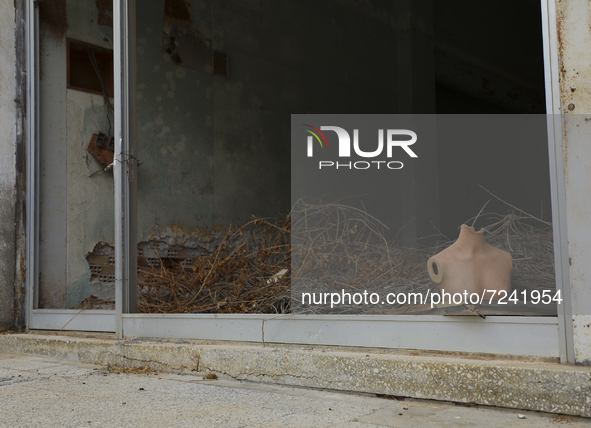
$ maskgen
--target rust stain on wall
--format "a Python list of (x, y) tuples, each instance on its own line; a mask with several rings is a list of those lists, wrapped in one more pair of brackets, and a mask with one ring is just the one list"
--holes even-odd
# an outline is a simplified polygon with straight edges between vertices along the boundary
[(100, 12), (104, 13), (113, 11), (113, 1), (111, 0), (96, 0), (96, 6), (99, 11)]
[(98, 24), (106, 26), (113, 27), (113, 0), (96, 0), (96, 6), (99, 12), (98, 19)]
[(565, 18), (563, 13), (561, 9), (557, 9), (557, 38), (559, 54), (559, 72), (560, 76), (559, 79), (561, 86), (562, 91), (564, 95), (564, 83), (566, 80), (566, 70), (564, 64), (564, 58), (566, 50), (564, 35), (565, 30), (564, 25)]
[(98, 24), (101, 25), (111, 27), (113, 27), (113, 20), (112, 16), (103, 13), (99, 13), (98, 20)]
[(46, 36), (58, 41), (62, 40), (65, 36), (68, 25), (67, 23), (66, 0), (46, 0), (38, 3), (40, 20), (40, 26), (42, 33)]
[(227, 55), (223, 53), (219, 52), (213, 52), (213, 74), (228, 77), (229, 73), (228, 72), (228, 66)]
[(189, 24), (191, 23), (191, 6), (189, 1), (185, 0), (164, 0), (164, 12), (165, 20), (170, 19)]
[(228, 57), (223, 53), (213, 51), (211, 39), (207, 37), (197, 28), (192, 25), (192, 12), (190, 0), (164, 0), (163, 51), (163, 59), (176, 65), (194, 69), (206, 73), (228, 77)]

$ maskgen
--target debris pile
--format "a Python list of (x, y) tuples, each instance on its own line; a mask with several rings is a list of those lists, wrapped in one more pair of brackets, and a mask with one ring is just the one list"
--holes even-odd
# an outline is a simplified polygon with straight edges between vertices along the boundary
[[(389, 293), (419, 293), (425, 296), (429, 293), (438, 293), (439, 289), (429, 276), (426, 266), (429, 258), (451, 245), (457, 237), (451, 239), (439, 234), (409, 245), (386, 239), (385, 226), (362, 210), (340, 205), (326, 205), (304, 205), (293, 212), (292, 240), (293, 250), (292, 259), (294, 270), (291, 286), (299, 297), (302, 293), (327, 293), (334, 292), (359, 293), (365, 291), (379, 294), (382, 298)], [(477, 221), (484, 227), (487, 242), (510, 253), (513, 259), (512, 288), (519, 293), (524, 290), (546, 290), (555, 291), (554, 258), (552, 224), (518, 210), (505, 215), (493, 213), (481, 214), (465, 222), (471, 226)], [(378, 305), (340, 304), (331, 309), (329, 305), (301, 305), (301, 302), (293, 301), (293, 311), (300, 313), (356, 313), (379, 314), (409, 312), (424, 309), (410, 304)]]
[[(430, 279), (426, 267), (427, 260), (453, 243), (456, 237), (450, 239), (441, 235), (409, 245), (387, 239), (386, 227), (363, 210), (340, 204), (308, 204), (300, 202), (293, 208), (292, 213), (280, 221), (255, 217), (244, 226), (229, 229), (216, 250), (191, 259), (191, 264), (165, 257), (150, 259), (153, 264), (138, 271), (138, 311), (144, 313), (263, 313), (270, 314), (326, 312), (327, 307), (313, 306), (301, 307), (301, 302), (291, 301), (291, 291), (304, 292), (375, 292), (383, 296), (389, 293), (417, 293), (438, 292), (437, 285)], [(486, 242), (511, 253), (514, 267), (512, 281), (514, 290), (555, 290), (553, 235), (551, 224), (517, 210), (506, 215), (482, 213), (466, 223), (484, 225)], [(362, 308), (367, 313), (389, 313), (393, 310), (412, 307), (403, 305), (382, 307), (374, 305)], [(77, 308), (92, 308), (109, 302), (90, 295)], [(359, 305), (340, 305), (338, 313), (360, 313)]]
[(177, 263), (163, 263), (160, 258), (159, 266), (148, 271), (142, 270), (138, 276), (138, 310), (145, 313), (284, 313), (289, 311), (290, 293), (290, 274), (291, 264), (290, 225), (291, 217), (287, 216), (281, 223), (270, 219), (256, 218), (236, 229), (230, 229), (214, 252), (197, 257), (189, 268)]

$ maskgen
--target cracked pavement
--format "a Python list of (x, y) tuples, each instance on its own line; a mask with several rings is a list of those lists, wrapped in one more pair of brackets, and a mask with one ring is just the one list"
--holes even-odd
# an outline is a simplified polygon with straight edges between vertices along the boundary
[(136, 372), (123, 369), (119, 372), (95, 365), (45, 358), (0, 354), (0, 427), (118, 427), (122, 426), (163, 427), (412, 427), (555, 427), (563, 425), (569, 427), (590, 426), (590, 419), (479, 406), (464, 406), (426, 400), (380, 398), (369, 394), (353, 394), (243, 382), (228, 379), (204, 380), (204, 373), (183, 375), (160, 372)]

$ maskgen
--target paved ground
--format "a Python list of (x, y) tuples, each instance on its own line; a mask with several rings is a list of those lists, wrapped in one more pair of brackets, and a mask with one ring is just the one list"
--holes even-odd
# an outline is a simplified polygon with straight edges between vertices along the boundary
[(591, 425), (591, 419), (576, 418), (530, 412), (478, 407), (468, 407), (431, 401), (411, 400), (400, 401), (367, 395), (355, 395), (297, 388), (280, 387), (227, 380), (205, 380), (200, 376), (129, 372), (104, 368), (99, 366), (33, 357), (0, 354), (0, 427), (258, 427), (435, 427), (587, 427)]

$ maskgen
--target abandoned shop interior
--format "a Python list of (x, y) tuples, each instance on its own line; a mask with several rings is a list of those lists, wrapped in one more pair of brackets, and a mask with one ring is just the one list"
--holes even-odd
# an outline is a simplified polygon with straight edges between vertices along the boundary
[[(483, 231), (486, 242), (510, 255), (513, 270), (506, 290), (538, 297), (546, 289), (553, 298), (560, 289), (554, 267), (552, 175), (550, 170), (542, 8), (540, 2), (499, 0), (494, 2), (433, 1), (145, 0), (116, 12), (109, 0), (50, 0), (38, 2), (31, 31), (35, 77), (35, 145), (36, 213), (33, 218), (30, 328), (116, 332), (128, 336), (260, 341), (262, 322), (265, 341), (276, 342), (519, 354), (559, 358), (558, 304), (489, 305), (471, 312), (461, 305), (438, 306), (401, 304), (330, 311), (294, 303), (293, 291), (299, 287), (427, 293), (440, 291), (426, 263), (458, 238), (462, 225)], [(311, 174), (304, 177), (292, 166), (292, 115), (392, 115), (430, 124), (433, 139), (414, 145), (421, 161), (387, 175), (383, 192), (373, 192), (353, 182), (343, 194)], [(119, 153), (118, 129), (125, 137)]]

